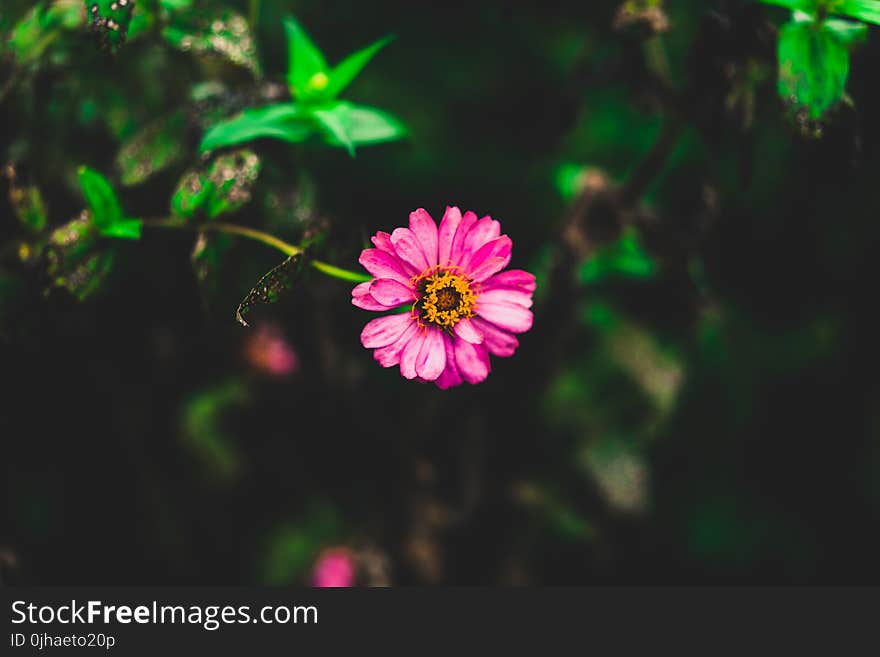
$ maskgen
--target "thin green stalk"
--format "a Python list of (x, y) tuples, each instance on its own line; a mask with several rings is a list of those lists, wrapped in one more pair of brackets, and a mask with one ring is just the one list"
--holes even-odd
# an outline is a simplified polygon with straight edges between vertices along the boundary
[[(235, 224), (220, 222), (214, 222), (198, 226), (190, 226), (168, 218), (144, 219), (144, 225), (149, 227), (221, 232), (240, 236), (263, 243), (276, 249), (288, 256), (294, 256), (303, 253), (304, 249), (300, 246), (290, 244), (272, 235), (259, 230)], [(365, 282), (371, 280), (371, 277), (335, 266), (318, 260), (311, 260), (310, 265), (326, 275), (350, 282)]]
[(298, 246), (290, 244), (270, 234), (254, 229), (234, 224), (230, 224), (221, 222), (213, 222), (199, 227), (199, 230), (210, 230), (243, 236), (253, 240), (261, 242), (274, 248), (289, 256), (293, 256), (301, 254), (304, 250)]
[(370, 281), (372, 277), (340, 268), (317, 260), (311, 260), (311, 266), (325, 274), (339, 279), (358, 283)]

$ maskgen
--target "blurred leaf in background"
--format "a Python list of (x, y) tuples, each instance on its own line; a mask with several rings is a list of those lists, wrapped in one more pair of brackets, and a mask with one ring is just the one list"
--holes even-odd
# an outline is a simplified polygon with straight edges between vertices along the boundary
[(228, 484), (240, 477), (245, 466), (237, 438), (228, 429), (228, 415), (245, 407), (250, 401), (251, 393), (240, 380), (232, 379), (212, 386), (194, 395), (184, 406), (181, 419), (181, 431), (184, 442), (198, 460), (208, 478)]
[(286, 522), (272, 532), (266, 540), (260, 567), (259, 579), (263, 584), (275, 586), (302, 583), (315, 558), (323, 547), (336, 541), (343, 535), (342, 521), (336, 509), (325, 501), (315, 501), (310, 505), (302, 518), (298, 521)]

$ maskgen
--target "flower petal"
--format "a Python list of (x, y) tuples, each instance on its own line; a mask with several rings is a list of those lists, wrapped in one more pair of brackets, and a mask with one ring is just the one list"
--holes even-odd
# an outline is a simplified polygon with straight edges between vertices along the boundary
[(374, 311), (383, 311), (391, 309), (380, 303), (373, 298), (369, 291), (372, 281), (368, 281), (357, 285), (352, 291), (352, 304), (362, 309)]
[(443, 339), (446, 356), (446, 366), (444, 370), (435, 382), (438, 387), (442, 389), (446, 389), (456, 386), (461, 385), (463, 381), (456, 365), (453, 342), (452, 338), (447, 334), (443, 332)]
[(492, 219), (487, 215), (475, 223), (465, 238), (459, 265), (466, 271), (473, 255), (484, 245), (490, 241), (500, 237), (500, 223)]
[(389, 345), (379, 348), (374, 351), (374, 357), (377, 362), (384, 367), (391, 367), (399, 364), (402, 351), (406, 345), (415, 335), (419, 328), (417, 322), (412, 322), (404, 331), (396, 341)]
[(384, 231), (378, 231), (371, 239), (375, 247), (392, 255), (396, 256), (396, 252), (390, 239), (390, 234)]
[(499, 303), (491, 303), (483, 301), (482, 296), (477, 305), (477, 314), (499, 327), (514, 333), (521, 333), (531, 329), (533, 322), (533, 313), (517, 304)]
[(479, 344), (483, 342), (483, 337), (479, 330), (474, 326), (471, 320), (465, 318), (456, 323), (453, 330), (458, 337), (473, 344)]
[(452, 242), (449, 259), (449, 264), (453, 266), (458, 266), (464, 251), (465, 239), (473, 226), (477, 221), (477, 215), (473, 212), (468, 210), (463, 216), (456, 231)]
[(531, 293), (535, 291), (536, 287), (536, 280), (534, 275), (529, 272), (522, 270), (508, 270), (495, 275), (483, 282), (481, 290), (485, 290), (499, 288), (511, 288)]
[(400, 356), (400, 369), (401, 375), (408, 379), (414, 379), (417, 375), (416, 366), (417, 358), (426, 339), (426, 332), (422, 330), (418, 330), (406, 344), (403, 349)]
[(447, 207), (447, 208), (440, 225), (438, 236), (438, 264), (445, 266), (449, 264), (453, 241), (457, 230), (462, 220), (462, 216), (459, 207)]
[(480, 282), (494, 275), (509, 264), (512, 251), (512, 241), (509, 236), (504, 235), (486, 243), (475, 253), (464, 267), (473, 281)]
[(405, 285), (408, 285), (412, 276), (408, 272), (403, 262), (397, 257), (377, 248), (363, 250), (359, 258), (360, 264), (372, 275), (378, 279), (393, 279)]
[(445, 368), (446, 362), (446, 354), (443, 341), (443, 332), (438, 329), (429, 329), (427, 333), (417, 358), (416, 365), (416, 370), (419, 377), (426, 381), (432, 381), (438, 378)]
[(481, 303), (513, 304), (527, 308), (532, 307), (533, 303), (531, 292), (529, 293), (513, 289), (496, 288), (479, 292), (479, 299)]
[(370, 288), (370, 294), (380, 303), (390, 307), (395, 307), (407, 302), (411, 303), (415, 300), (416, 296), (412, 288), (397, 281), (389, 278), (379, 278), (372, 281)]
[(418, 272), (424, 272), (428, 267), (428, 261), (422, 248), (414, 233), (410, 229), (401, 227), (394, 230), (391, 236), (391, 241), (394, 246), (399, 258), (409, 264)]
[(500, 357), (509, 357), (513, 355), (519, 345), (518, 339), (512, 334), (476, 316), (472, 322), (483, 335), (484, 339), (483, 343), (491, 354)]
[(454, 349), (456, 365), (462, 378), (469, 383), (474, 384), (480, 383), (486, 379), (490, 370), (490, 366), (488, 354), (484, 345), (474, 345), (458, 338), (454, 342)]
[(438, 245), (438, 230), (435, 222), (428, 212), (421, 208), (411, 213), (409, 217), (409, 227), (421, 245), (423, 251), (428, 261), (428, 265), (432, 267), (437, 265)]
[(406, 313), (400, 313), (374, 319), (367, 323), (361, 333), (361, 341), (363, 346), (370, 349), (374, 348), (383, 347), (392, 343), (400, 336), (409, 324), (413, 322), (412, 317)]

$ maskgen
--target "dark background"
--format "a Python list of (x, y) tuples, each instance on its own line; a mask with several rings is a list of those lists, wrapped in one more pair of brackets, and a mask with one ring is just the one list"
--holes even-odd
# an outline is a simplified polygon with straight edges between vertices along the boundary
[[(59, 290), (45, 295), (37, 272), (9, 263), (1, 271), (16, 282), (14, 300), (2, 305), (0, 427), (4, 499), (0, 517), (3, 581), (39, 584), (302, 583), (321, 548), (345, 545), (358, 554), (363, 584), (879, 583), (880, 579), (880, 386), (877, 375), (878, 145), (880, 29), (854, 55), (848, 90), (855, 106), (834, 110), (818, 138), (805, 132), (775, 93), (775, 30), (785, 11), (745, 2), (666, 2), (670, 28), (661, 38), (668, 74), (655, 42), (613, 27), (618, 2), (292, 2), (264, 0), (256, 33), (266, 76), (282, 82), (287, 60), (281, 16), (294, 13), (333, 61), (385, 34), (397, 35), (345, 95), (392, 111), (413, 134), (404, 142), (346, 152), (263, 141), (254, 146), (265, 162), (254, 201), (229, 221), (271, 229), (295, 242), (305, 226), (272, 217), (260, 193), (309, 194), (307, 218), (328, 228), (321, 258), (351, 269), (371, 233), (405, 224), (409, 211), (424, 206), (438, 221), (447, 204), (494, 216), (514, 241), (513, 265), (539, 276), (534, 328), (511, 359), (495, 359), (487, 382), (443, 392), (379, 368), (357, 337), (369, 314), (350, 306), (350, 284), (309, 272), (286, 298), (254, 315), (279, 330), (298, 355), (297, 371), (281, 379), (261, 372), (243, 355), (253, 332), (234, 321), (236, 304), (280, 256), (259, 244), (237, 240), (224, 255), (211, 293), (200, 290), (190, 264), (192, 233), (155, 230), (118, 247), (117, 266), (97, 296), (81, 303)], [(191, 84), (221, 74), (147, 35), (112, 55), (98, 50), (85, 33), (73, 35), (0, 105), (0, 149), (47, 198), (52, 222), (60, 224), (83, 209), (73, 173), (83, 163), (109, 174), (121, 139), (181, 102)], [(623, 226), (636, 226), (657, 272), (650, 276), (603, 275), (583, 283), (579, 268), (618, 237)], [(125, 209), (136, 216), (162, 216), (180, 173), (196, 159), (197, 132), (184, 161), (143, 184), (120, 191)], [(0, 204), (0, 244), (20, 236), (4, 194)], [(563, 172), (590, 166), (596, 187), (570, 190)], [(32, 3), (4, 2), (4, 30)], [(201, 3), (208, 8), (249, 6), (230, 1)]]

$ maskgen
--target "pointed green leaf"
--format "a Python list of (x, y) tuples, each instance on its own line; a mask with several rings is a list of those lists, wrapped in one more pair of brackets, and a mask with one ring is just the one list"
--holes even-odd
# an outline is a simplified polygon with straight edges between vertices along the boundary
[(343, 101), (339, 101), (333, 105), (313, 111), (315, 117), (324, 129), (324, 137), (326, 142), (332, 145), (345, 147), (352, 155), (356, 146), (376, 144), (397, 140), (407, 136), (407, 131), (401, 122), (391, 115), (375, 108), (356, 105)]
[(98, 172), (82, 166), (79, 171), (79, 181), (87, 203), (92, 212), (95, 225), (102, 232), (123, 219), (123, 211), (116, 194), (108, 180)]
[(140, 184), (159, 172), (179, 161), (185, 153), (183, 148), (186, 135), (186, 121), (183, 113), (177, 112), (171, 115), (163, 117), (147, 125), (123, 143), (116, 157), (116, 164), (121, 175), (120, 180), (122, 185), (131, 186)]
[(796, 108), (804, 108), (812, 119), (818, 119), (843, 97), (850, 66), (848, 44), (842, 41), (837, 30), (821, 23), (806, 22), (797, 18), (783, 26), (780, 34), (778, 48), (779, 72), (778, 88), (781, 98)]
[(296, 105), (288, 103), (284, 103), (253, 109), (249, 109), (234, 117), (210, 128), (203, 137), (199, 151), (204, 152), (222, 147), (235, 145), (265, 137), (278, 139), (292, 143), (304, 142), (314, 131), (314, 126), (307, 113)]
[(142, 220), (124, 217), (122, 209), (115, 192), (107, 179), (99, 173), (86, 167), (82, 167), (79, 172), (79, 180), (87, 203), (91, 211), (94, 223), (100, 234), (105, 236), (126, 239), (138, 239), (141, 234)]
[(408, 132), (405, 126), (396, 117), (382, 110), (366, 106), (352, 105), (347, 116), (349, 124), (348, 129), (351, 139), (355, 145), (364, 145), (375, 144), (398, 140), (407, 136)]
[(284, 22), (288, 45), (288, 83), (292, 94), (295, 98), (308, 97), (310, 92), (321, 91), (327, 86), (327, 65), (324, 55), (296, 20), (292, 17), (285, 17)]
[(123, 239), (139, 239), (141, 236), (142, 224), (142, 220), (135, 218), (124, 218), (105, 229), (101, 230), (101, 234), (107, 237)]
[(390, 37), (386, 37), (357, 52), (351, 54), (333, 68), (329, 75), (329, 81), (324, 92), (324, 98), (331, 99), (336, 97), (346, 88), (381, 49), (394, 39)]
[(826, 30), (836, 38), (844, 45), (851, 48), (867, 40), (868, 26), (862, 23), (847, 20), (835, 19), (826, 19), (823, 23), (823, 29)]
[(880, 0), (837, 0), (832, 6), (832, 12), (836, 14), (844, 15), (874, 24), (880, 25)]
[(244, 326), (248, 326), (245, 316), (249, 313), (253, 306), (259, 304), (271, 304), (277, 302), (281, 295), (290, 289), (302, 271), (305, 258), (304, 254), (300, 254), (289, 257), (262, 277), (241, 303), (236, 312), (236, 320)]
[(761, 2), (786, 8), (795, 11), (802, 11), (811, 14), (815, 13), (819, 0), (760, 0)]
[(318, 122), (325, 131), (330, 141), (344, 146), (352, 157), (355, 155), (355, 147), (349, 131), (350, 123), (348, 119), (348, 115), (350, 111), (350, 106), (346, 103), (339, 103), (327, 109), (316, 110), (312, 113)]

